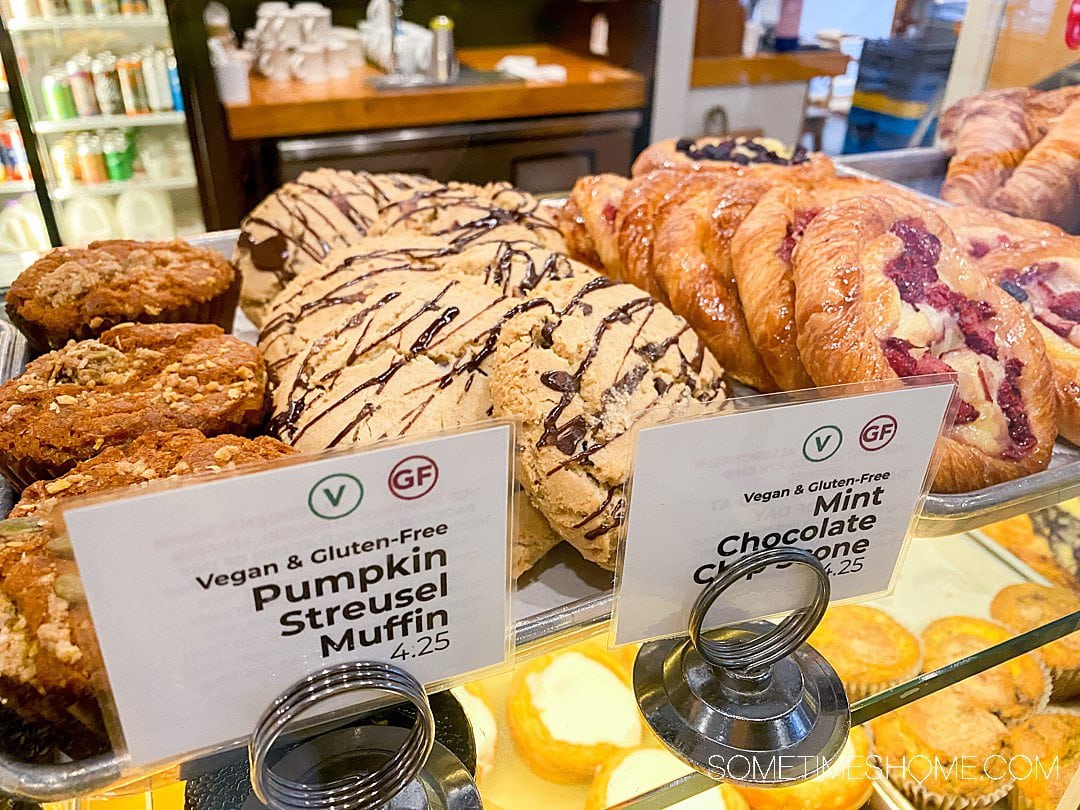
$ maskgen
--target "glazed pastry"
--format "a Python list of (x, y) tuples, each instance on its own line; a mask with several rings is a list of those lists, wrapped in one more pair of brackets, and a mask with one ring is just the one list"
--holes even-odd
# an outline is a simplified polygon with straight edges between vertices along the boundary
[(1010, 748), (1026, 758), (1032, 767), (1024, 768), (1024, 762), (1017, 762), (1017, 779), (1010, 806), (1016, 810), (1058, 810), (1064, 806), (1062, 802), (1080, 767), (1080, 749), (1076, 746), (1080, 737), (1080, 713), (1061, 709), (1052, 709), (1024, 721), (1009, 731)]
[(991, 199), (992, 206), (1017, 216), (1048, 221), (1068, 229), (1074, 228), (1078, 223), (1077, 208), (1080, 203), (1075, 186), (1075, 179), (1080, 173), (1080, 104), (1073, 104), (1059, 117), (1045, 137), (1032, 147), (1009, 177)]
[(1024, 307), (1042, 337), (1053, 372), (1053, 379), (1057, 397), (1057, 418), (1059, 433), (1074, 444), (1080, 442), (1080, 241), (1069, 236), (1036, 243), (1025, 243), (1013, 249), (994, 252), (979, 264), (983, 272)]
[(195, 428), (209, 434), (247, 432), (261, 423), (266, 404), (266, 371), (257, 349), (225, 334), (218, 326), (182, 324), (131, 324), (110, 329), (97, 339), (73, 343), (31, 362), (23, 374), (0, 387), (0, 469), (20, 490), (39, 479), (53, 478), (109, 447), (122, 445), (151, 430)]
[(963, 99), (942, 115), (940, 126), (941, 138), (953, 154), (941, 192), (942, 199), (952, 203), (985, 206), (1002, 186), (1037, 139), (1037, 133), (1024, 104), (1033, 92), (1025, 88), (985, 93)]
[[(875, 753), (881, 762), (888, 763), (885, 775), (923, 808), (989, 808), (1008, 793), (1013, 781), (1007, 765), (1014, 752), (1009, 742), (1008, 730), (996, 716), (952, 688), (922, 698), (871, 722)], [(988, 767), (962, 767), (963, 762), (984, 764)]]
[(154, 323), (163, 322), (213, 323), (231, 332), (240, 286), (239, 276), (226, 259), (214, 251), (193, 247), (182, 241), (148, 242), (112, 240), (95, 242), (84, 248), (57, 248), (39, 259), (17, 277), (7, 295), (7, 314), (39, 353), (59, 348), (71, 340), (91, 339), (122, 322)]
[(921, 663), (921, 647), (918, 638), (883, 611), (863, 605), (844, 605), (830, 608), (807, 641), (824, 656), (837, 672), (851, 700), (859, 700), (905, 682), (919, 674)]
[[(1008, 726), (1044, 709), (1050, 697), (1051, 683), (1045, 667), (1034, 654), (1024, 654), (948, 688), (992, 713)], [(978, 618), (955, 616), (942, 618), (930, 623), (922, 633), (924, 655), (923, 672), (930, 672), (1013, 638), (1013, 634), (1000, 625)]]
[(629, 180), (615, 174), (585, 175), (577, 180), (565, 205), (557, 209), (556, 222), (566, 242), (568, 254), (573, 258), (602, 271), (614, 280), (622, 280), (621, 264), (618, 241), (617, 217)]
[(976, 206), (958, 205), (953, 207), (941, 206), (936, 211), (953, 232), (961, 249), (978, 263), (995, 251), (1020, 245), (1027, 242), (1046, 240), (1066, 235), (1064, 231), (1049, 223), (1011, 216), (1002, 212)]
[(544, 291), (550, 305), (525, 307), (500, 331), (490, 386), (495, 415), (520, 419), (518, 436), (520, 479), (531, 498), (559, 534), (573, 544), (584, 557), (612, 570), (627, 508), (626, 490), (633, 450), (633, 430), (673, 418), (716, 412), (723, 399), (722, 370), (687, 324), (637, 288), (598, 277), (584, 283), (576, 279), (551, 283)]
[(932, 487), (939, 492), (964, 492), (1006, 481), (1047, 467), (1056, 433), (1054, 396), (1049, 364), (1040, 336), (1017, 302), (981, 275), (959, 251), (951, 232), (935, 214), (900, 200), (868, 197), (839, 203), (812, 220), (794, 253), (797, 343), (803, 364), (816, 384), (827, 385), (957, 372), (960, 403), (954, 426), (942, 439), (944, 454)]
[[(1027, 632), (1053, 621), (1080, 611), (1080, 596), (1064, 588), (1049, 587), (1034, 583), (1020, 583), (1005, 587), (995, 595), (990, 608), (991, 616), (1017, 634)], [(1053, 682), (1053, 699), (1057, 701), (1070, 699), (1080, 694), (1080, 631), (1046, 644), (1038, 649), (1039, 656), (1048, 668)]]
[(1075, 101), (1080, 100), (1080, 86), (1065, 86), (1055, 90), (1029, 94), (1025, 100), (1025, 110), (1030, 117), (1039, 140), (1047, 134), (1059, 118)]
[(774, 139), (759, 137), (727, 137), (708, 136), (696, 139), (671, 139), (654, 143), (642, 152), (634, 162), (631, 172), (634, 178), (657, 169), (668, 169), (696, 171), (720, 169), (724, 171), (733, 166), (742, 169), (747, 175), (772, 180), (789, 179), (811, 183), (834, 176), (836, 172), (831, 160), (822, 153), (808, 153), (801, 145), (792, 148)]
[(643, 736), (642, 724), (633, 692), (618, 667), (605, 652), (583, 644), (579, 648), (541, 656), (518, 667), (514, 673), (507, 704), (508, 725), (518, 753), (533, 772), (553, 783), (589, 783), (597, 768), (623, 750), (639, 747)]
[(505, 183), (494, 183), (484, 187), (461, 183), (452, 183), (429, 188), (421, 188), (380, 208), (378, 221), (370, 230), (371, 235), (412, 235), (421, 234), (441, 237), (452, 243), (459, 250), (474, 242), (498, 239), (530, 241), (553, 250), (565, 251), (565, 243), (554, 221), (554, 212), (551, 207), (541, 205), (536, 198)]
[(435, 188), (442, 186), (431, 179), (410, 175), (369, 173), (321, 169), (301, 174), (295, 181), (286, 183), (260, 203), (242, 222), (234, 262), (243, 277), (241, 307), (257, 327), (262, 324), (264, 306), (298, 273), (321, 263), (332, 249), (348, 245), (365, 235), (378, 216), (380, 208), (419, 189)]
[(870, 744), (866, 732), (860, 727), (851, 728), (851, 733), (839, 757), (824, 773), (810, 780), (794, 785), (775, 788), (740, 788), (741, 792), (749, 802), (752, 810), (858, 810), (866, 804), (873, 792), (873, 770), (870, 764)]
[(688, 321), (731, 377), (762, 392), (777, 391), (777, 383), (769, 373), (752, 341), (732, 266), (731, 240), (746, 216), (771, 186), (770, 182), (744, 177), (719, 176), (732, 182), (718, 183), (712, 171), (690, 175), (657, 211), (653, 224), (655, 231), (652, 274), (670, 308)]
[[(597, 769), (585, 801), (584, 810), (605, 810), (648, 792), (693, 772), (692, 768), (667, 751), (657, 747), (640, 747), (619, 752)], [(669, 805), (676, 810), (750, 810), (747, 802), (735, 788), (726, 784), (719, 785), (688, 799)]]

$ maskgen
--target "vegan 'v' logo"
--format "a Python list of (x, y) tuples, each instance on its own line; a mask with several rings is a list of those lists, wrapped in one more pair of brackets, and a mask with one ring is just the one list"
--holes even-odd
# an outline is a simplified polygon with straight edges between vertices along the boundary
[(803, 456), (810, 462), (820, 462), (832, 457), (839, 449), (843, 441), (842, 431), (838, 427), (831, 425), (827, 425), (815, 429), (805, 440), (802, 449)]
[(308, 494), (308, 507), (313, 514), (323, 519), (332, 520), (344, 517), (352, 513), (362, 502), (364, 491), (362, 483), (352, 475), (338, 473), (323, 478), (314, 485)]

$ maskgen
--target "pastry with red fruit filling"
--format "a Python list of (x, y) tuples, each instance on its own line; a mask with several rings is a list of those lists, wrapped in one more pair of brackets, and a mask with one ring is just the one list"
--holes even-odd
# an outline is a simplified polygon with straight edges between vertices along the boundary
[(620, 281), (622, 277), (616, 220), (629, 180), (615, 174), (586, 175), (577, 180), (565, 205), (555, 211), (556, 223), (566, 242), (568, 255), (603, 272), (612, 278)]
[(1032, 242), (1038, 242), (1066, 235), (1064, 231), (1054, 225), (1042, 221), (1012, 216), (1003, 212), (971, 205), (958, 205), (953, 207), (941, 206), (937, 212), (953, 232), (961, 249), (978, 264), (994, 256), (997, 251)]
[(937, 492), (965, 492), (1009, 480), (1046, 468), (1056, 434), (1055, 399), (1050, 367), (1041, 336), (1018, 302), (982, 275), (961, 252), (950, 230), (935, 213), (897, 198), (864, 197), (837, 204), (822, 212), (809, 224), (794, 252), (797, 342), (803, 364), (818, 386), (956, 372), (959, 402), (956, 423), (943, 438), (942, 460), (932, 487)]
[(917, 203), (923, 202), (918, 195), (882, 181), (846, 177), (822, 181), (811, 188), (779, 186), (766, 193), (746, 217), (732, 238), (730, 251), (733, 271), (752, 340), (766, 368), (781, 389), (789, 390), (813, 387), (814, 383), (801, 361), (796, 343), (795, 318), (795, 287), (792, 271), (792, 253), (812, 219), (825, 208), (842, 201), (866, 195), (899, 196)]
[(984, 273), (1024, 307), (1042, 335), (1053, 371), (1053, 378), (1057, 394), (1059, 434), (1074, 444), (1080, 444), (1080, 240), (1069, 236), (991, 253), (980, 266)]

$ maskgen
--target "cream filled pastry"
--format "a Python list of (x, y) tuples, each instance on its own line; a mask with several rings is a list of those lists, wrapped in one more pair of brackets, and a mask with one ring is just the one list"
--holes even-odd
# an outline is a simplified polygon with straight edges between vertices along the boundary
[(498, 736), (498, 729), (495, 717), (479, 686), (470, 684), (450, 690), (461, 705), (472, 728), (476, 754), (476, 776), (478, 780), (485, 778), (495, 766), (495, 754)]
[(641, 745), (643, 730), (635, 698), (619, 664), (605, 651), (584, 644), (578, 648), (540, 657), (518, 668), (513, 681), (507, 707), (510, 731), (519, 753), (532, 770), (544, 778), (561, 783), (588, 782), (596, 768), (618, 751)]
[[(665, 750), (652, 747), (640, 747), (617, 754), (597, 771), (585, 803), (585, 810), (602, 810), (629, 800), (691, 773), (693, 769)], [(672, 805), (677, 810), (746, 810), (749, 804), (731, 785), (720, 784), (695, 796)]]

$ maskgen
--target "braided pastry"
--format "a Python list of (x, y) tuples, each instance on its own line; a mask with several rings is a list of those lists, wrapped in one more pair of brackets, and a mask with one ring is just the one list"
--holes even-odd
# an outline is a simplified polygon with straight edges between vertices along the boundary
[(622, 277), (616, 218), (627, 187), (630, 181), (620, 176), (611, 174), (585, 176), (578, 179), (566, 203), (556, 214), (556, 222), (566, 242), (569, 255), (575, 259), (603, 271), (609, 276), (617, 280)]

